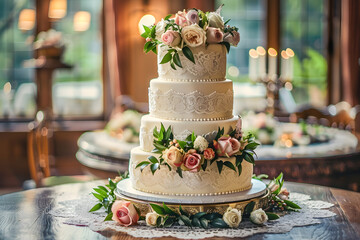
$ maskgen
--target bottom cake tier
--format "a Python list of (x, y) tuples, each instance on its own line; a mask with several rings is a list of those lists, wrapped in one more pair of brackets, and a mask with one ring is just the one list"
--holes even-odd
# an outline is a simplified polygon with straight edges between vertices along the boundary
[[(242, 171), (240, 175), (236, 172), (225, 166), (220, 174), (215, 162), (211, 165), (207, 167), (205, 171), (193, 172), (183, 172), (183, 176), (182, 179), (174, 169), (170, 171), (166, 166), (162, 167), (153, 174), (152, 173), (149, 167), (144, 168), (141, 173), (140, 168), (134, 168), (141, 162), (146, 161), (148, 157), (152, 155), (158, 158), (159, 154), (152, 153), (143, 151), (139, 146), (131, 150), (131, 156), (129, 165), (130, 181), (134, 189), (146, 192), (167, 195), (187, 195), (191, 196), (198, 195), (214, 195), (234, 193), (250, 189), (252, 185), (251, 182), (253, 171), (253, 165), (245, 161), (242, 162)], [(225, 160), (230, 160), (235, 165), (235, 157), (232, 158), (228, 158)]]

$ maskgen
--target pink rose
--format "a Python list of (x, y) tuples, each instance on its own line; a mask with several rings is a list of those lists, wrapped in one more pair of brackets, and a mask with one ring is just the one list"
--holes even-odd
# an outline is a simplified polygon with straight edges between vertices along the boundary
[(240, 40), (240, 34), (236, 31), (232, 31), (232, 34), (229, 33), (229, 34), (224, 37), (224, 42), (229, 42), (231, 45), (236, 47), (238, 44)]
[(199, 19), (198, 12), (195, 10), (190, 10), (187, 14), (187, 19), (188, 19), (190, 23), (194, 24), (198, 24), (199, 23)]
[(187, 20), (185, 9), (183, 12), (179, 11), (178, 12), (175, 16), (175, 23), (180, 26), (183, 27), (190, 25), (188, 19)]
[(139, 216), (133, 204), (128, 201), (118, 200), (113, 203), (111, 210), (113, 214), (112, 220), (117, 221), (120, 225), (127, 226), (133, 225), (136, 224), (139, 219)]
[(223, 41), (223, 35), (224, 35), (222, 31), (219, 28), (209, 27), (207, 29), (206, 35), (207, 39), (207, 43), (218, 43)]
[(219, 138), (217, 142), (215, 140), (214, 145), (214, 146), (218, 155), (221, 156), (225, 156), (229, 157), (233, 155), (239, 151), (240, 149), (240, 143), (237, 139), (229, 137), (224, 136), (220, 138)]
[(178, 46), (180, 44), (181, 38), (179, 33), (175, 31), (169, 30), (164, 33), (163, 33), (161, 37), (161, 41), (165, 44), (172, 47)]
[(197, 172), (200, 170), (201, 164), (201, 155), (195, 152), (197, 151), (193, 149), (187, 152), (184, 157), (184, 161), (183, 165), (185, 168), (185, 170), (192, 172)]
[(215, 157), (215, 153), (213, 149), (212, 148), (208, 148), (204, 150), (203, 154), (205, 159), (207, 160), (211, 160)]

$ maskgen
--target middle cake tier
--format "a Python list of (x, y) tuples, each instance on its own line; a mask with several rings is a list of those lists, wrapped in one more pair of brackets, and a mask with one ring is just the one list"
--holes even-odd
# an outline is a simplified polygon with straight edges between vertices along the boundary
[(232, 118), (233, 104), (233, 84), (231, 80), (227, 80), (218, 82), (171, 82), (159, 79), (154, 79), (150, 81), (149, 94), (149, 108), (150, 116), (171, 120), (194, 121), (210, 121), (228, 119)]

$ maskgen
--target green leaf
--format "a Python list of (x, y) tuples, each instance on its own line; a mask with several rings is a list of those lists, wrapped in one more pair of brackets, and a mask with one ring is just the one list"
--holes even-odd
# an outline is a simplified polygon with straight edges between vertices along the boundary
[(150, 163), (150, 162), (145, 163), (147, 164), (143, 164), (140, 168), (141, 173), (142, 172), (146, 166), (147, 167)]
[(170, 62), (170, 65), (172, 69), (176, 70), (176, 68), (174, 64), (174, 62)]
[(215, 213), (209, 213), (204, 216), (204, 218), (206, 218), (208, 220), (212, 220), (218, 218), (222, 218), (222, 215), (218, 213), (214, 212)]
[(170, 172), (172, 170), (171, 166), (167, 163), (163, 164), (166, 165), (168, 168)]
[(161, 226), (162, 218), (163, 217), (158, 217), (156, 220), (156, 225), (157, 227)]
[(168, 53), (164, 55), (163, 59), (161, 60), (160, 64), (163, 64), (169, 62), (172, 58), (171, 52), (170, 54), (168, 51)]
[(160, 144), (156, 143), (154, 143), (155, 148), (158, 150), (162, 151), (168, 149), (166, 147)]
[(94, 188), (93, 190), (95, 191), (105, 198), (108, 196), (107, 192), (101, 189)]
[(280, 216), (274, 213), (268, 212), (266, 212), (267, 217), (268, 215), (268, 220), (275, 220), (280, 218)]
[(201, 225), (200, 220), (199, 219), (194, 217), (191, 222), (191, 225), (195, 227), (200, 227)]
[(245, 150), (251, 149), (249, 150), (255, 150), (257, 146), (258, 146), (260, 145), (256, 142), (250, 142), (252, 143), (248, 143), (245, 147)]
[(179, 167), (178, 166), (176, 171), (181, 178), (183, 178), (182, 171), (183, 170)]
[(165, 135), (165, 139), (167, 140), (171, 138), (170, 137), (172, 132), (170, 125), (166, 131)]
[(232, 19), (228, 19), (228, 20), (224, 22), (224, 26), (225, 25)]
[(217, 218), (213, 220), (209, 223), (213, 226), (211, 227), (218, 228), (227, 228), (229, 227), (222, 218)]
[(225, 45), (226, 48), (228, 53), (230, 52), (230, 43), (228, 42), (221, 42), (221, 44)]
[(100, 203), (99, 203), (95, 205), (88, 211), (91, 212), (96, 211), (100, 209), (103, 205)]
[(252, 178), (260, 180), (265, 179), (269, 178), (268, 177), (268, 175), (266, 174), (259, 174), (261, 175), (253, 176)]
[(158, 131), (156, 125), (153, 130), (153, 135), (155, 139), (156, 137), (156, 140), (159, 136), (160, 135)]
[(284, 200), (284, 201), (287, 205), (288, 206), (295, 209), (300, 209), (302, 208), (293, 202), (288, 200)]
[(236, 161), (236, 166), (237, 166), (241, 165), (243, 160), (243, 156), (241, 155), (235, 155)]
[(108, 182), (109, 180), (109, 186), (110, 184), (109, 188), (112, 190), (114, 190), (116, 187), (116, 183), (114, 183), (109, 177)]
[(140, 36), (144, 38), (147, 38), (148, 37), (148, 33), (146, 32), (145, 32), (140, 35)]
[(154, 163), (150, 165), (150, 168), (153, 175), (154, 175), (155, 172), (159, 167), (160, 166), (159, 163)]
[(150, 34), (151, 38), (155, 39), (156, 35), (155, 36), (156, 30), (156, 25), (154, 25), (151, 30)]
[(201, 166), (204, 172), (206, 170), (208, 161), (206, 160), (204, 160), (204, 162)]
[(150, 203), (150, 205), (155, 212), (160, 215), (165, 215), (166, 213), (163, 207), (160, 206), (152, 203)]
[(180, 215), (179, 217), (186, 226), (191, 227), (192, 227), (191, 222), (191, 220), (185, 215)]
[(224, 164), (225, 166), (235, 171), (236, 173), (236, 169), (234, 165), (232, 165), (234, 164), (229, 161), (225, 161)]
[(183, 210), (181, 205), (180, 204), (179, 209), (180, 213), (183, 215), (188, 216), (188, 213)]
[(175, 222), (175, 218), (168, 218), (164, 221), (164, 225), (163, 223), (164, 227), (168, 228), (166, 227), (171, 227)]
[(255, 163), (253, 156), (245, 152), (243, 152), (244, 159), (248, 162), (252, 164), (256, 164)]
[(199, 218), (199, 219), (205, 216), (206, 214), (206, 212), (199, 212), (194, 215), (192, 216), (195, 218)]
[(163, 204), (163, 208), (166, 214), (173, 215), (177, 215), (177, 213), (175, 212), (164, 203)]
[(249, 216), (252, 211), (253, 211), (255, 204), (255, 203), (256, 202), (252, 201), (246, 205), (244, 209), (244, 214), (245, 216)]
[(168, 20), (172, 15), (173, 14), (171, 14), (167, 15), (164, 19), (164, 20)]
[(223, 168), (223, 163), (224, 165), (223, 161), (220, 160), (216, 162), (217, 164), (217, 166), (219, 174), (221, 174), (221, 172)]
[(158, 159), (153, 156), (149, 156), (148, 159), (151, 163), (158, 163), (159, 162)]
[(151, 42), (149, 41), (150, 42), (146, 42), (144, 45), (144, 51), (146, 52), (150, 51), (148, 50), (150, 45), (151, 45)]
[(193, 54), (189, 47), (186, 46), (182, 48), (183, 53), (185, 57), (195, 64), (195, 62)]
[(139, 167), (144, 165), (146, 166), (151, 163), (147, 161), (144, 161), (140, 162), (140, 163), (136, 165), (135, 169)]
[(157, 50), (156, 45), (155, 47), (151, 49), (157, 56)]
[(149, 27), (145, 25), (143, 25), (143, 29), (144, 27), (145, 32), (149, 34), (151, 31)]
[(94, 196), (101, 201), (103, 201), (104, 197), (103, 198), (100, 194), (94, 193), (92, 193), (93, 195)]
[(242, 165), (241, 164), (237, 166), (238, 170), (238, 176), (240, 176), (242, 172)]
[(138, 215), (141, 216), (141, 212), (140, 209), (133, 204), (134, 207)]
[(98, 186), (98, 188), (104, 190), (102, 191), (108, 192), (108, 189), (102, 186)]
[(191, 140), (193, 143), (196, 139), (196, 136), (194, 132), (192, 132), (191, 136)]
[(208, 220), (204, 219), (206, 218), (201, 218), (200, 221), (202, 227), (206, 229), (208, 228)]
[(184, 149), (186, 145), (186, 142), (185, 141), (177, 140), (177, 142), (182, 149)]
[(182, 66), (178, 52), (175, 52), (174, 57), (173, 55), (173, 60), (175, 64), (181, 68), (182, 68)]
[(113, 214), (111, 211), (106, 217), (104, 220), (105, 221), (111, 221), (113, 216)]

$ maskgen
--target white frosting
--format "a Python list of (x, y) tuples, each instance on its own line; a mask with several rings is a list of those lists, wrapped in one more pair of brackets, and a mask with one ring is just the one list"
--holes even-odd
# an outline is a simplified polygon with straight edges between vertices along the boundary
[(167, 120), (156, 118), (148, 115), (144, 115), (141, 120), (140, 137), (140, 148), (145, 151), (149, 152), (154, 149), (153, 142), (153, 130), (156, 126), (159, 131), (162, 122), (165, 128), (171, 126), (174, 138), (180, 140), (184, 140), (187, 136), (193, 132), (197, 135), (204, 135), (210, 142), (215, 137), (219, 127), (224, 128), (224, 132), (227, 133), (234, 129), (236, 124), (238, 120), (238, 117), (234, 117), (230, 119), (218, 121), (201, 121), (197, 122), (189, 121), (185, 121)]
[(183, 120), (199, 120), (228, 119), (233, 117), (232, 113), (233, 109), (233, 93), (232, 82), (231, 80), (227, 80), (219, 82), (190, 82), (186, 83), (182, 82), (171, 82), (158, 79), (154, 79), (150, 81), (149, 96), (149, 106), (150, 116), (157, 117), (164, 119)]
[[(251, 188), (251, 180), (253, 172), (253, 165), (245, 161), (242, 162), (242, 173), (238, 177), (238, 173), (224, 166), (220, 175), (218, 171), (215, 161), (212, 165), (208, 165), (205, 171), (202, 170), (196, 173), (183, 171), (183, 178), (181, 178), (175, 170), (170, 171), (166, 166), (162, 166), (153, 176), (148, 165), (141, 173), (140, 168), (135, 169), (136, 165), (142, 161), (146, 161), (148, 156), (152, 155), (158, 158), (160, 154), (156, 154), (142, 151), (139, 146), (131, 150), (130, 175), (130, 180), (133, 187), (138, 190), (148, 192), (160, 194), (178, 195), (191, 194), (199, 195), (206, 194), (210, 195), (231, 193), (245, 190)], [(229, 160), (235, 165), (235, 158), (221, 160)]]
[(167, 52), (168, 47), (164, 46), (158, 48), (158, 68), (159, 78), (167, 80), (168, 79), (174, 81), (194, 81), (198, 80), (209, 81), (220, 81), (225, 80), (226, 70), (226, 47), (220, 44), (210, 44), (207, 46), (203, 46), (194, 48), (190, 48), (193, 54), (195, 60), (195, 64), (189, 60), (184, 56), (182, 52), (179, 52), (180, 61), (183, 67), (181, 68), (176, 65), (176, 70), (172, 69), (169, 62), (164, 64), (160, 64), (161, 60)]

